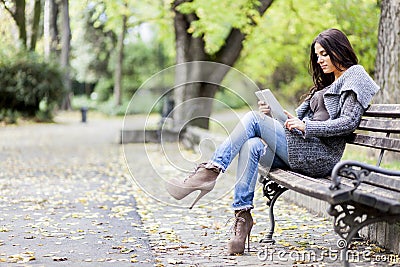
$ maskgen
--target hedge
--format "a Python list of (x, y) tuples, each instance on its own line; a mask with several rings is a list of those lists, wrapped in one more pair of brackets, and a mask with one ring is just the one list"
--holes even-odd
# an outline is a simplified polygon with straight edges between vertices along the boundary
[(3, 59), (0, 63), (0, 121), (5, 120), (9, 117), (18, 114), (24, 117), (39, 117), (42, 119), (51, 119), (54, 107), (59, 103), (64, 95), (64, 89), (62, 81), (62, 73), (57, 66), (47, 63), (35, 56), (24, 55), (26, 56), (16, 56), (7, 60)]

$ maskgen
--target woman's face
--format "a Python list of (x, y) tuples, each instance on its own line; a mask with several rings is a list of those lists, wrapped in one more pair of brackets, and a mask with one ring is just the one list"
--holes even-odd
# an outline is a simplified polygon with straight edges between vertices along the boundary
[(325, 74), (334, 73), (335, 78), (337, 79), (342, 73), (342, 71), (340, 71), (333, 65), (331, 60), (330, 57), (322, 46), (317, 42), (316, 42), (314, 47), (315, 49), (315, 53), (317, 57), (317, 62), (320, 66)]

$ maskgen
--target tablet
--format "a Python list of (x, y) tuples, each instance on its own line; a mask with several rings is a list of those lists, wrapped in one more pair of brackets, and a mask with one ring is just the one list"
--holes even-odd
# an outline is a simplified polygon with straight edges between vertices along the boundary
[(270, 89), (263, 89), (265, 90), (256, 91), (255, 93), (259, 100), (263, 101), (269, 105), (271, 110), (271, 116), (275, 119), (283, 123), (288, 119), (287, 115), (285, 115), (284, 110), (278, 101), (273, 94)]

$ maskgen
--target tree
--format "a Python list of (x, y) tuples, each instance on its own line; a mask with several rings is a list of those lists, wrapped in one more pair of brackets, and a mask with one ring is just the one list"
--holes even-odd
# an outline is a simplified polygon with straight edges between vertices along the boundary
[(400, 99), (400, 40), (400, 0), (382, 0), (381, 5), (381, 15), (379, 27), (378, 44), (378, 51), (376, 61), (376, 65), (375, 80), (381, 88), (376, 98), (379, 103), (399, 103)]
[[(122, 103), (122, 97), (121, 93), (122, 89), (121, 83), (122, 85), (122, 69), (124, 57), (124, 44), (127, 27), (127, 16), (126, 14), (122, 14), (121, 30), (120, 31), (118, 38), (117, 48), (116, 55), (117, 53), (117, 58), (115, 67), (114, 80), (114, 95), (115, 105), (119, 107)], [(125, 9), (127, 8), (127, 4), (125, 1), (124, 5), (123, 5)]]
[(32, 23), (32, 30), (30, 44), (30, 51), (35, 51), (37, 41), (38, 37), (39, 25), (42, 11), (41, 4), (41, 0), (35, 0), (34, 5), (34, 11)]
[(61, 5), (62, 3), (62, 28), (61, 49), (60, 64), (63, 69), (64, 73), (64, 86), (66, 90), (66, 95), (63, 102), (62, 109), (71, 109), (71, 99), (70, 101), (71, 93), (71, 89), (70, 66), (70, 47), (71, 31), (70, 27), (69, 6), (69, 0), (62, 0)]
[(32, 25), (31, 32), (31, 38), (30, 43), (28, 43), (27, 32), (27, 25), (26, 21), (27, 21), (25, 12), (26, 6), (26, 0), (0, 0), (4, 7), (9, 13), (12, 17), (16, 24), (18, 28), (19, 38), (23, 47), (31, 51), (35, 50), (38, 32), (41, 13), (41, 0), (35, 0), (34, 4)]
[(49, 60), (51, 57), (55, 57), (55, 54), (57, 50), (58, 40), (58, 29), (57, 24), (58, 10), (58, 6), (55, 0), (45, 0), (44, 11), (44, 54), (45, 58)]
[[(71, 15), (71, 25), (74, 36), (71, 44), (72, 48), (71, 67), (74, 71), (76, 80), (85, 85), (85, 92), (88, 97), (91, 94), (94, 86), (102, 86), (103, 81), (107, 81), (107, 85), (112, 87), (112, 71), (108, 69), (111, 54), (115, 50), (117, 37), (113, 31), (105, 29), (104, 11), (105, 7), (104, 4), (90, 5), (80, 2), (75, 1), (70, 3)], [(98, 100), (104, 101), (108, 99), (109, 93), (100, 95)]]
[[(223, 1), (175, 0), (172, 6), (175, 15), (174, 22), (176, 41), (176, 63), (178, 64), (195, 61), (211, 61), (223, 64), (220, 69), (208, 69), (194, 66), (189, 69), (184, 67), (177, 70), (175, 79), (178, 86), (174, 91), (174, 100), (177, 107), (173, 114), (176, 128), (182, 128), (187, 124), (195, 125), (207, 129), (209, 125), (209, 118), (212, 108), (212, 101), (220, 83), (228, 72), (226, 66), (233, 66), (243, 48), (243, 42), (253, 28), (257, 25), (257, 21), (272, 4), (272, 0), (244, 1), (227, 0)], [(186, 83), (192, 81), (201, 81), (205, 76), (214, 83)], [(185, 105), (186, 100), (197, 99), (195, 104)], [(214, 12), (210, 10), (226, 10), (230, 12)]]
[[(122, 99), (124, 92), (123, 83), (124, 77), (123, 64), (125, 60), (125, 56), (124, 51), (126, 44), (135, 39), (132, 35), (127, 35), (128, 31), (132, 33), (143, 24), (165, 19), (165, 15), (162, 10), (163, 10), (164, 0), (159, 1), (155, 4), (153, 0), (145, 0), (141, 1), (133, 0), (104, 0), (99, 2), (95, 5), (99, 6), (105, 21), (105, 30), (114, 32), (115, 35), (118, 36), (118, 41), (116, 47), (114, 50), (115, 55), (114, 76), (114, 101), (116, 106), (120, 106), (122, 103)], [(126, 41), (127, 36), (131, 39)], [(135, 68), (135, 66), (131, 66), (131, 68)]]

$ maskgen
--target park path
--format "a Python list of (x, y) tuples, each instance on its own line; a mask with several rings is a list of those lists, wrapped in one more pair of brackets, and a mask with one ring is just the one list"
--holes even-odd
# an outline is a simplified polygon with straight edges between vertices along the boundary
[(92, 263), (94, 267), (101, 263), (113, 263), (119, 266), (153, 266), (154, 260), (140, 218), (137, 213), (132, 184), (128, 178), (120, 147), (116, 142), (122, 123), (121, 119), (89, 118), (89, 122), (85, 124), (80, 122), (79, 114), (74, 113), (56, 117), (57, 123), (49, 124), (23, 124), (19, 126), (0, 127), (0, 266), (5, 263), (20, 263), (38, 264), (42, 266), (53, 266), (61, 263), (73, 266)]
[[(118, 144), (118, 137), (123, 120), (89, 116), (86, 124), (79, 122), (79, 113), (58, 115), (56, 124), (27, 124), (0, 128), (0, 266), (19, 265), (57, 266), (61, 265), (80, 266), (99, 266), (112, 264), (118, 266), (312, 266), (341, 266), (336, 257), (338, 236), (333, 233), (331, 220), (312, 215), (304, 209), (279, 199), (276, 206), (277, 227), (275, 236), (277, 243), (274, 247), (264, 245), (257, 242), (268, 230), (268, 211), (260, 187), (257, 188), (253, 213), (255, 221), (251, 237), (250, 251), (239, 257), (226, 255), (225, 249), (231, 224), (232, 212), (229, 207), (232, 200), (233, 170), (230, 170), (219, 179), (215, 189), (209, 194), (193, 210), (188, 210), (187, 206), (193, 198), (179, 202), (172, 199), (165, 193), (164, 181), (176, 176), (180, 177), (197, 162), (209, 157), (184, 149), (178, 143), (154, 144), (128, 144), (123, 146)], [(377, 262), (376, 256), (383, 255), (380, 248), (364, 242), (357, 245), (354, 253), (362, 259), (353, 266), (388, 266), (389, 261)], [(129, 125), (140, 127), (143, 117), (131, 117)], [(321, 252), (328, 253), (321, 257)]]

